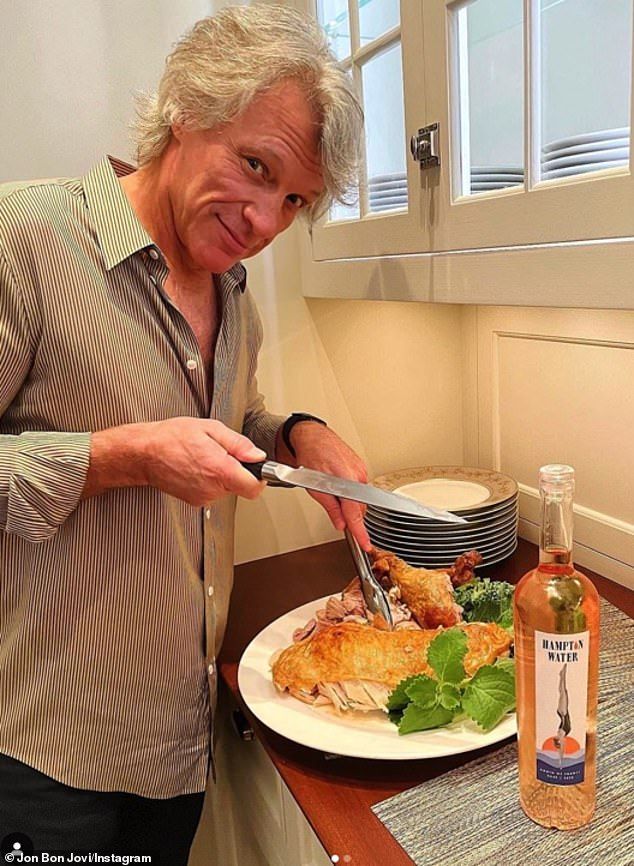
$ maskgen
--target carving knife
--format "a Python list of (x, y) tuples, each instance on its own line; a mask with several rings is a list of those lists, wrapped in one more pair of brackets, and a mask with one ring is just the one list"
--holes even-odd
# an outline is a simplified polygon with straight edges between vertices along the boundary
[(352, 500), (393, 512), (455, 524), (464, 524), (468, 522), (455, 514), (428, 506), (402, 495), (385, 491), (371, 485), (342, 478), (302, 467), (295, 468), (273, 461), (241, 464), (259, 480), (267, 481), (271, 486), (298, 487), (331, 495), (339, 498)]

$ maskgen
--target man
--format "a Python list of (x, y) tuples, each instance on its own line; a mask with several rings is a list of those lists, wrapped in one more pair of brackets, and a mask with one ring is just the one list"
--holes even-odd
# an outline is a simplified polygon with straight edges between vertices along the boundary
[[(266, 412), (254, 378), (261, 328), (240, 261), (261, 251), (302, 212), (310, 218), (344, 194), (354, 174), (362, 113), (348, 83), (312, 22), (282, 7), (232, 8), (198, 23), (169, 56), (157, 96), (140, 109), (137, 170), (112, 158), (104, 159), (82, 179), (26, 184), (5, 191), (0, 201), (0, 563), (0, 837), (26, 833), (36, 850), (157, 851), (165, 865), (185, 864), (200, 812), (209, 763), (216, 689), (215, 659), (223, 638), (231, 589), (235, 496), (254, 498), (264, 487), (240, 464), (270, 457), (364, 480), (363, 462), (321, 421), (304, 416), (279, 417)], [(339, 530), (347, 524), (365, 547), (369, 546), (359, 506), (316, 495)]]

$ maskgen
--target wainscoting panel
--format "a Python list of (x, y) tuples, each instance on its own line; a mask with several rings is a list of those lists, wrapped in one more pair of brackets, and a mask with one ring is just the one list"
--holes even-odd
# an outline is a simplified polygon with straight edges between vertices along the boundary
[(634, 313), (478, 307), (476, 314), (477, 366), (464, 385), (478, 393), (478, 422), (465, 425), (465, 455), (477, 452), (479, 465), (492, 467), (516, 477), (521, 489), (521, 535), (535, 541), (539, 522), (538, 469), (547, 462), (571, 463), (576, 469), (575, 523), (576, 561), (597, 569), (618, 582), (634, 587)]

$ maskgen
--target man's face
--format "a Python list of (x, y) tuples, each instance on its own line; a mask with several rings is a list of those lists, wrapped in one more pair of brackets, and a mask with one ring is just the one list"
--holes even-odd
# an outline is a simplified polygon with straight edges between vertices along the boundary
[(174, 126), (168, 165), (168, 189), (173, 223), (184, 260), (189, 267), (215, 273), (223, 272), (240, 260), (257, 254), (290, 225), (301, 209), (314, 201), (324, 189), (318, 150), (319, 129), (314, 114), (298, 84), (288, 80), (258, 98), (233, 122), (213, 130), (191, 131)]

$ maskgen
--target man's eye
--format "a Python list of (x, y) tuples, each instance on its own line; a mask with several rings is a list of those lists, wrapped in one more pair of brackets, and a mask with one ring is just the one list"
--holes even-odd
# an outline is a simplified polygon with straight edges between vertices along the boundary
[(253, 157), (246, 157), (246, 161), (250, 167), (253, 171), (259, 174), (264, 174), (265, 170), (264, 164), (258, 159)]
[(292, 194), (286, 197), (296, 209), (301, 209), (306, 205), (306, 201), (300, 196), (296, 194)]

